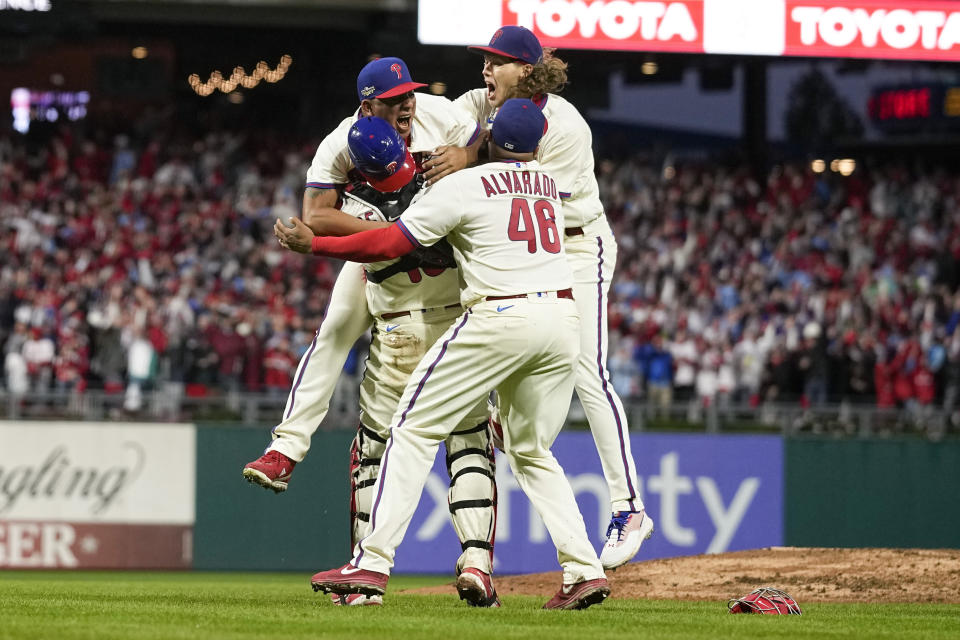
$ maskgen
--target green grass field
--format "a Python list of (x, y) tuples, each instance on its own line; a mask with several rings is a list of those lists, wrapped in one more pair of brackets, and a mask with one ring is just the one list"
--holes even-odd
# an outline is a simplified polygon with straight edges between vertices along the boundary
[(293, 640), (301, 638), (425, 638), (436, 640), (531, 638), (548, 640), (624, 638), (662, 639), (753, 638), (904, 638), (943, 639), (960, 637), (960, 605), (913, 604), (895, 605), (804, 604), (804, 616), (729, 615), (723, 602), (682, 602), (614, 599), (584, 611), (540, 611), (545, 598), (503, 597), (504, 609), (474, 610), (461, 603), (451, 587), (450, 595), (428, 596), (397, 593), (402, 589), (450, 582), (443, 577), (392, 578), (385, 607), (332, 607), (327, 597), (312, 592), (307, 574), (96, 572), (32, 572), (0, 571), (0, 639), (203, 639)]

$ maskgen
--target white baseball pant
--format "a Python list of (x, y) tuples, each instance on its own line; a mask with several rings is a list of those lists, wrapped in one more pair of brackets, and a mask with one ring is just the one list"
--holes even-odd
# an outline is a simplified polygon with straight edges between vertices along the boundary
[(582, 234), (565, 236), (564, 249), (574, 274), (574, 296), (580, 316), (580, 352), (576, 374), (576, 391), (586, 414), (599, 455), (609, 490), (612, 511), (636, 511), (644, 508), (638, 487), (635, 462), (632, 456), (628, 426), (622, 403), (611, 382), (607, 366), (608, 328), (608, 294), (616, 263), (617, 245), (605, 216), (601, 215), (597, 220), (582, 227)]
[[(389, 434), (389, 427), (409, 379), (426, 352), (463, 312), (459, 304), (452, 308), (418, 311), (399, 317), (377, 320), (360, 392), (361, 426), (353, 446), (355, 460), (352, 471), (353, 499), (352, 503), (353, 541), (361, 540), (369, 531), (369, 518), (374, 496), (373, 489)], [(458, 571), (470, 566), (492, 574), (492, 546), (496, 523), (495, 473), (494, 454), (489, 435), (487, 403), (484, 399), (468, 411), (445, 441), (447, 468), (450, 481), (448, 504), (454, 528), (461, 542), (462, 553), (457, 564)]]
[(273, 440), (269, 448), (278, 451), (297, 462), (303, 461), (310, 447), (311, 437), (328, 412), (330, 401), (351, 348), (371, 325), (373, 320), (367, 310), (363, 265), (347, 261), (343, 266), (333, 288), (325, 316), (310, 346), (300, 360), (284, 410), (283, 419), (272, 431)]
[[(379, 469), (379, 462), (388, 434), (388, 426), (409, 376), (426, 351), (462, 312), (458, 305), (455, 309), (424, 313), (415, 310), (411, 315), (388, 322), (379, 320), (360, 390), (361, 425), (351, 447), (351, 534), (356, 541), (366, 534), (372, 496), (372, 485)], [(362, 265), (348, 261), (343, 266), (334, 286), (325, 316), (312, 344), (301, 358), (285, 408), (283, 420), (273, 429), (270, 447), (299, 462), (307, 455), (312, 436), (328, 412), (330, 400), (351, 347), (373, 321), (367, 310)], [(473, 567), (492, 574), (492, 547), (496, 518), (495, 465), (489, 438), (485, 401), (466, 415), (463, 423), (447, 441), (448, 470), (451, 480), (448, 499), (453, 525), (461, 542), (462, 552), (456, 568)], [(398, 327), (387, 333), (387, 327)]]
[(565, 420), (574, 382), (574, 367), (578, 354), (578, 318), (574, 302), (556, 297), (510, 299), (508, 304), (483, 300), (466, 311), (430, 349), (413, 373), (391, 423), (391, 430), (374, 491), (370, 533), (355, 546), (354, 566), (389, 574), (396, 551), (410, 524), (440, 442), (480, 403), (484, 403), (490, 390), (497, 389), (500, 398), (506, 454), (517, 480), (539, 513), (558, 551), (558, 559), (564, 570), (564, 584), (603, 577), (603, 570), (589, 539), (571, 487), (550, 449)]

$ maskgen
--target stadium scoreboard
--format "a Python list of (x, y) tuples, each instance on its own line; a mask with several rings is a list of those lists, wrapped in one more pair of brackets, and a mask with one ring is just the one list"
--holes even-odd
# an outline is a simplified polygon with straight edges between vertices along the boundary
[(894, 86), (890, 87), (879, 87), (873, 90), (868, 100), (867, 111), (871, 122), (877, 129), (889, 133), (917, 133), (947, 131), (960, 131), (960, 84), (941, 84), (931, 83)]

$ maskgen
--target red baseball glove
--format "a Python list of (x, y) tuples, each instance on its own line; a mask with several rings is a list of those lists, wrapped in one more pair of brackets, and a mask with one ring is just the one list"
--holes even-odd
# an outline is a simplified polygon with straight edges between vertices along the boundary
[(802, 615), (801, 609), (796, 601), (783, 591), (773, 588), (766, 587), (758, 589), (739, 599), (731, 599), (728, 603), (729, 613), (757, 613), (762, 614), (785, 615), (791, 614)]

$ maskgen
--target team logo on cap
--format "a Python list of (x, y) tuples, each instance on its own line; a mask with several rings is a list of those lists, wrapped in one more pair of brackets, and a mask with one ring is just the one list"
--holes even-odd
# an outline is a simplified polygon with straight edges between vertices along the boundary
[(489, 44), (492, 45), (501, 37), (503, 33), (503, 29), (498, 29), (494, 34), (491, 39)]
[(393, 161), (388, 164), (384, 167), (384, 170), (388, 173), (386, 174), (392, 175), (396, 170), (398, 164), (397, 161)]
[(369, 96), (374, 93), (375, 89), (376, 90), (375, 86), (368, 86), (361, 89), (361, 94), (365, 97)]
[(503, 145), (504, 148), (509, 150), (513, 150), (515, 145), (512, 143), (508, 142), (504, 142)]
[(402, 77), (402, 70), (400, 65), (396, 63), (395, 63), (391, 65), (390, 69), (396, 73), (397, 75), (398, 80), (403, 78)]

